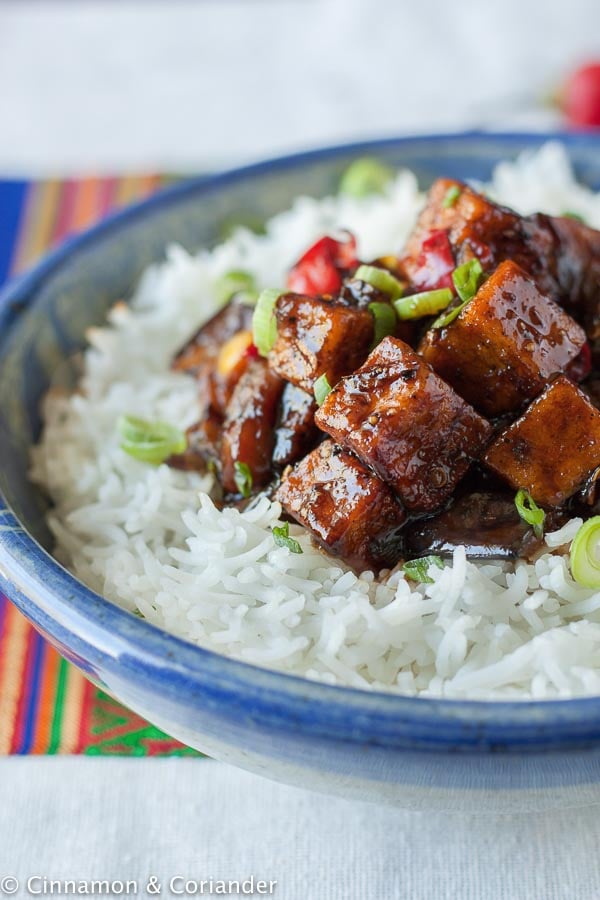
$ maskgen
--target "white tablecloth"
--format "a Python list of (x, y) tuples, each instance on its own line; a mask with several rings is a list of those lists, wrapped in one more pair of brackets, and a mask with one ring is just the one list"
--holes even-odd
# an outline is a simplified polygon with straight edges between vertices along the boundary
[(174, 759), (160, 760), (81, 758), (10, 758), (0, 761), (0, 890), (3, 877), (17, 877), (24, 897), (27, 878), (138, 880), (142, 897), (150, 875), (158, 876), (164, 897), (176, 896), (169, 888), (170, 879), (258, 879), (278, 881), (273, 896), (279, 900), (596, 900), (600, 895), (600, 807), (531, 816), (478, 818), (412, 813), (333, 799), (282, 786), (208, 760)]

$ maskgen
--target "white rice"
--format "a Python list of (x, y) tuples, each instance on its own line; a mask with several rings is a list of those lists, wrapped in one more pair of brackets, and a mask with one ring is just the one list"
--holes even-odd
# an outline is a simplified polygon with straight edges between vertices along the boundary
[[(139, 463), (121, 451), (115, 423), (122, 412), (168, 421), (184, 429), (198, 417), (196, 386), (189, 377), (169, 372), (170, 356), (217, 307), (212, 288), (217, 275), (235, 267), (253, 271), (260, 286), (279, 286), (290, 265), (316, 237), (343, 226), (358, 235), (360, 256), (368, 258), (399, 250), (423, 201), (413, 174), (401, 172), (383, 198), (299, 198), (291, 209), (270, 221), (265, 237), (240, 229), (228, 243), (192, 257), (176, 245), (168, 249), (166, 262), (147, 271), (129, 307), (120, 304), (111, 312), (107, 326), (91, 329), (79, 393), (50, 392), (44, 404), (45, 429), (41, 443), (33, 452), (32, 478), (48, 492), (54, 504), (47, 521), (56, 540), (56, 557), (89, 587), (180, 637), (230, 656), (330, 683), (428, 696), (483, 698), (548, 698), (600, 693), (600, 593), (577, 586), (570, 575), (567, 550), (580, 522), (575, 520), (545, 539), (549, 550), (534, 564), (469, 563), (460, 548), (450, 565), (429, 570), (434, 583), (415, 585), (396, 571), (380, 584), (370, 572), (359, 577), (315, 548), (302, 528), (291, 526), (304, 551), (302, 556), (274, 546), (270, 528), (279, 522), (280, 506), (262, 499), (252, 511), (217, 510), (210, 499), (212, 478)], [(497, 167), (490, 190), (496, 198), (522, 211), (579, 212), (591, 224), (600, 228), (600, 198), (575, 182), (562, 146), (549, 144), (536, 154)]]

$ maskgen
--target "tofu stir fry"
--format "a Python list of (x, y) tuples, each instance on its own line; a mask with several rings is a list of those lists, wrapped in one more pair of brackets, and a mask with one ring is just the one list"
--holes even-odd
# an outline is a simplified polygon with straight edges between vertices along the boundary
[(400, 255), (361, 261), (353, 235), (324, 236), (290, 269), (286, 289), (255, 293), (248, 273), (230, 273), (224, 288), (224, 307), (192, 337), (173, 360), (173, 369), (193, 375), (204, 403), (203, 417), (188, 432), (184, 448), (169, 457), (170, 466), (215, 472), (222, 489), (222, 502), (244, 504), (262, 492), (279, 501), (288, 519), (304, 526), (324, 549), (358, 571), (383, 569), (430, 554), (445, 557), (461, 544), (473, 558), (532, 558), (544, 532), (577, 515), (587, 519), (600, 513), (600, 234), (573, 217), (521, 216), (459, 182), (442, 178), (434, 183), (414, 230)]

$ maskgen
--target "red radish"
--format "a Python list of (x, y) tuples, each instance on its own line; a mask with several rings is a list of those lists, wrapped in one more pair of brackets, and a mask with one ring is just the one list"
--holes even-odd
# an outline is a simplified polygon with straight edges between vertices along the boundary
[(562, 96), (562, 107), (569, 124), (574, 126), (593, 127), (600, 127), (600, 62), (585, 65), (576, 70), (566, 82)]

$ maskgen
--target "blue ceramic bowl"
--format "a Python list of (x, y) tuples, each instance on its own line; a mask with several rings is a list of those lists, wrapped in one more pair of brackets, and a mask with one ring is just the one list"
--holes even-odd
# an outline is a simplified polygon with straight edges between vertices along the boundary
[[(269, 162), (177, 186), (109, 220), (59, 249), (30, 273), (4, 290), (0, 306), (0, 587), (50, 642), (95, 682), (174, 737), (213, 756), (279, 780), (332, 792), (406, 806), (490, 811), (541, 808), (600, 800), (600, 697), (568, 701), (491, 703), (409, 698), (328, 686), (243, 664), (179, 640), (119, 609), (81, 584), (51, 557), (42, 496), (27, 481), (28, 449), (40, 432), (40, 402), (55, 367), (82, 345), (86, 326), (102, 322), (110, 304), (128, 294), (144, 267), (163, 256), (165, 245), (176, 240), (192, 250), (215, 242), (220, 223), (241, 212), (262, 218), (284, 209), (299, 192), (320, 196), (332, 191), (342, 170), (355, 157), (366, 154), (415, 170), (425, 186), (437, 175), (486, 179), (498, 161), (539, 145), (549, 136), (470, 134), (401, 139), (323, 150)], [(563, 140), (582, 180), (600, 189), (600, 138), (564, 135)]]

